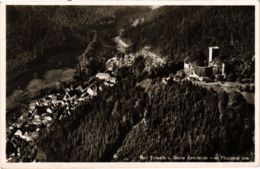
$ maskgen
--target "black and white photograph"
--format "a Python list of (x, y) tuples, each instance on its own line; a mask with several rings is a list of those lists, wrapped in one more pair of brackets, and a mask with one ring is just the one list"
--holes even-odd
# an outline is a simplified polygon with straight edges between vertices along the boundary
[(5, 77), (5, 88), (0, 91), (5, 93), (5, 106), (1, 116), (4, 120), (4, 135), (2, 148), (5, 157), (4, 164), (24, 163), (28, 164), (82, 162), (109, 162), (115, 164), (124, 162), (126, 166), (132, 163), (182, 163), (218, 163), (222, 162), (254, 164), (259, 160), (256, 142), (259, 130), (259, 115), (256, 91), (259, 74), (256, 61), (259, 61), (258, 36), (257, 5), (251, 3), (242, 5), (196, 5), (164, 4), (126, 5), (122, 3), (113, 5), (77, 4), (73, 5), (59, 4), (8, 4), (4, 6), (5, 20), (4, 43), (5, 56), (1, 55), (6, 62), (0, 75)]

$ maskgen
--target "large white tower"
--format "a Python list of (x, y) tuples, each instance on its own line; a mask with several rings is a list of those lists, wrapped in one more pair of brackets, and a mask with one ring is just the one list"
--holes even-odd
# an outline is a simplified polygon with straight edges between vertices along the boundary
[(215, 57), (217, 52), (219, 49), (219, 47), (217, 46), (212, 46), (210, 47), (209, 48), (209, 55), (208, 64), (210, 64), (210, 63), (213, 59), (213, 57)]

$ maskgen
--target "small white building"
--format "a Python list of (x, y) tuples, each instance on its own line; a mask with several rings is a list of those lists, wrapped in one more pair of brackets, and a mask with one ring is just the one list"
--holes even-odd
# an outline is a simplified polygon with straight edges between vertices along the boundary
[(103, 80), (107, 82), (115, 84), (116, 82), (116, 78), (115, 77), (111, 77), (109, 73), (97, 73), (96, 76), (98, 79)]

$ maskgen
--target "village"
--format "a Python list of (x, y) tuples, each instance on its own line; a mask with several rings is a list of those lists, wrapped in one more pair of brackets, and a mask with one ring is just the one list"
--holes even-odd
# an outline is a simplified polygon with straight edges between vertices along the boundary
[[(88, 82), (75, 86), (71, 85), (63, 88), (63, 92), (55, 93), (46, 96), (33, 101), (29, 104), (28, 109), (24, 111), (16, 122), (7, 128), (7, 147), (14, 151), (9, 154), (8, 161), (12, 161), (16, 159), (16, 158), (21, 159), (22, 154), (21, 149), (22, 145), (29, 143), (33, 145), (33, 149), (36, 148), (35, 141), (39, 135), (47, 129), (51, 125), (56, 123), (54, 122), (68, 119), (71, 114), (74, 113), (78, 106), (84, 102), (87, 102), (94, 97), (105, 88), (114, 86), (116, 83), (116, 78), (112, 77), (107, 73), (98, 73), (95, 77), (91, 78)], [(35, 158), (32, 153), (32, 155), (28, 157), (25, 157), (31, 160)]]
[[(82, 103), (87, 102), (104, 90), (106, 90), (116, 85), (117, 81), (115, 76), (115, 72), (118, 68), (125, 67), (129, 67), (133, 65), (135, 61), (139, 56), (143, 56), (145, 59), (145, 71), (148, 71), (153, 68), (163, 66), (165, 61), (150, 51), (150, 47), (146, 47), (136, 53), (123, 54), (123, 57), (116, 56), (111, 58), (105, 63), (106, 71), (102, 73), (100, 72), (88, 79), (88, 81), (83, 81), (79, 83), (67, 85), (62, 87), (59, 92), (53, 93), (37, 99), (30, 102), (27, 108), (20, 116), (17, 121), (10, 126), (7, 127), (7, 149), (12, 151), (7, 153), (8, 155), (8, 161), (14, 161), (27, 159), (29, 161), (35, 161), (37, 146), (36, 141), (40, 134), (47, 131), (49, 127), (57, 122), (57, 121), (68, 120), (72, 113), (76, 113), (77, 109)], [(29, 156), (23, 153), (22, 147), (29, 144), (33, 151)], [(115, 38), (119, 52), (123, 50), (128, 46), (122, 45), (123, 41)], [(84, 60), (84, 57), (80, 58)]]
[[(36, 100), (31, 101), (26, 110), (23, 111), (17, 121), (10, 126), (7, 127), (7, 149), (12, 151), (8, 152), (8, 161), (14, 161), (28, 159), (28, 161), (36, 161), (36, 153), (37, 147), (36, 140), (42, 132), (48, 132), (48, 128), (56, 122), (64, 120), (69, 120), (71, 114), (76, 112), (78, 107), (83, 103), (89, 101), (104, 90), (107, 90), (117, 84), (116, 73), (115, 73), (118, 68), (126, 67), (130, 67), (134, 64), (136, 59), (140, 56), (144, 58), (144, 71), (150, 72), (152, 69), (165, 66), (166, 60), (161, 56), (152, 52), (151, 48), (148, 46), (143, 47), (142, 49), (134, 53), (130, 53), (126, 52), (130, 45), (125, 42), (120, 36), (114, 38), (117, 50), (123, 55), (116, 55), (109, 58), (105, 64), (106, 69), (105, 72), (99, 72), (95, 75), (89, 78), (88, 81), (83, 81), (79, 83), (63, 86), (62, 89), (55, 93), (46, 95)], [(215, 82), (220, 85), (219, 81), (225, 81), (226, 77), (226, 65), (218, 55), (220, 49), (219, 46), (209, 46), (208, 57), (205, 61), (201, 58), (195, 58), (191, 56), (187, 56), (183, 63), (183, 70), (179, 70), (185, 73), (177, 73), (173, 75), (171, 74), (167, 77), (162, 78), (162, 83), (167, 85), (170, 80), (179, 81), (187, 80), (192, 81), (196, 84), (206, 87), (208, 82)], [(32, 153), (29, 155), (23, 154), (22, 147), (27, 144), (31, 145)], [(143, 22), (143, 18), (135, 20), (132, 26), (136, 26), (138, 24)], [(81, 63), (85, 62), (85, 57), (79, 57), (83, 60)], [(209, 87), (215, 88), (215, 84)]]

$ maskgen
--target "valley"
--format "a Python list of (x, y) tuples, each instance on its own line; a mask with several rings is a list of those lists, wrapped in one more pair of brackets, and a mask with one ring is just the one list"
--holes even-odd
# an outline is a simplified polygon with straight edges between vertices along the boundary
[[(7, 128), (6, 152), (7, 162), (118, 162), (169, 161), (173, 162), (186, 161), (230, 161), (220, 157), (237, 156), (246, 156), (245, 161), (254, 161), (254, 116), (255, 110), (254, 101), (255, 95), (254, 74), (250, 74), (251, 68), (247, 68), (243, 76), (232, 79), (235, 75), (231, 72), (235, 70), (237, 65), (230, 66), (226, 72), (228, 78), (220, 79), (214, 73), (208, 78), (205, 74), (200, 75), (192, 69), (192, 73), (185, 71), (185, 58), (189, 55), (196, 55), (196, 59), (189, 61), (190, 65), (199, 63), (200, 58), (207, 59), (201, 51), (188, 49), (181, 53), (183, 43), (187, 42), (179, 37), (179, 43), (172, 41), (166, 46), (162, 47), (159, 41), (165, 42), (168, 31), (158, 30), (159, 38), (154, 38), (150, 31), (160, 25), (165, 25), (172, 14), (178, 14), (185, 19), (177, 27), (183, 26), (187, 20), (180, 11), (182, 7), (161, 7), (149, 9), (133, 7), (132, 12), (127, 10), (109, 19), (109, 24), (103, 27), (103, 21), (99, 21), (100, 24), (91, 25), (88, 36), (87, 44), (79, 50), (41, 57), (34, 66), (28, 67), (28, 71), (7, 82), (8, 89), (6, 121)], [(252, 49), (246, 45), (250, 52), (245, 57), (245, 62), (253, 64), (255, 60), (251, 60)], [(208, 8), (204, 10), (199, 9), (197, 15), (203, 15), (210, 10)], [(166, 53), (165, 48), (175, 47), (180, 46), (173, 54), (173, 49)], [(231, 55), (227, 63), (235, 63), (236, 58)], [(214, 11), (222, 18), (222, 13), (215, 6)], [(188, 158), (194, 156), (206, 158)], [(208, 49), (208, 45), (201, 47)], [(161, 18), (165, 15), (166, 21)], [(212, 79), (210, 81), (199, 79)], [(219, 40), (219, 44), (225, 43)], [(191, 45), (192, 49), (200, 47), (195, 47)], [(10, 85), (14, 80), (16, 83)], [(246, 7), (243, 11), (247, 11)]]

